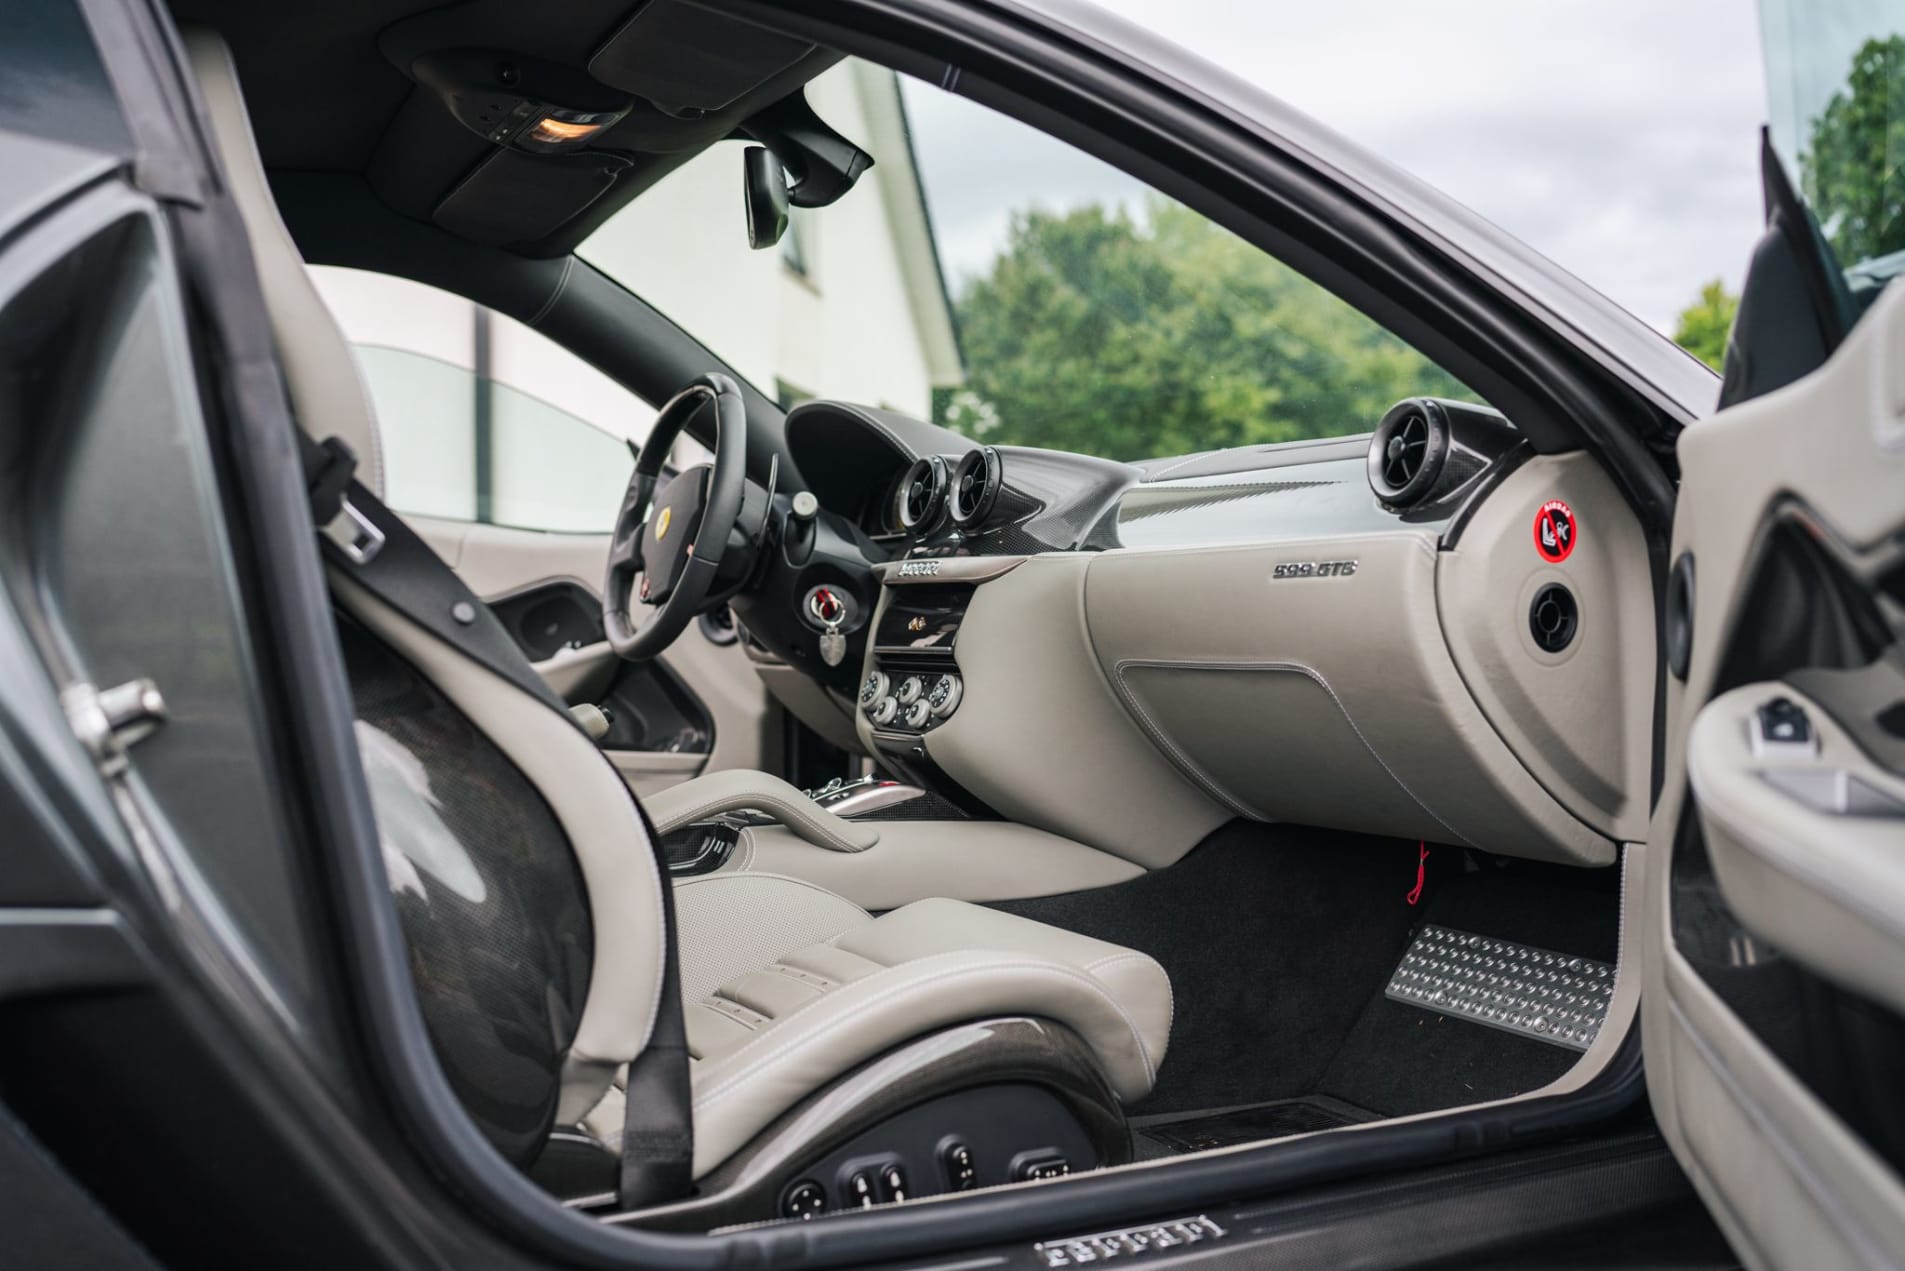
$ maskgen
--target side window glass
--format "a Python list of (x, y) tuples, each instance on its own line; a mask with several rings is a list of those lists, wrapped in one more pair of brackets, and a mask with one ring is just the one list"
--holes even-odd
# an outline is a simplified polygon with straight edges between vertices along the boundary
[(316, 265), (311, 274), (357, 353), (378, 416), (385, 469), (386, 502), (401, 514), (556, 532), (606, 534), (632, 468), (630, 445), (646, 438), (654, 408), (579, 358), (530, 328), (450, 293), (402, 278)]

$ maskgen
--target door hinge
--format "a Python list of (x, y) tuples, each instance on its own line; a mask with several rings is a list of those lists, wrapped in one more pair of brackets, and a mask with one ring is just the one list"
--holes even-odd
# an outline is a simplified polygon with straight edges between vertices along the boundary
[(166, 703), (153, 679), (139, 678), (102, 690), (87, 682), (72, 683), (61, 694), (61, 702), (73, 732), (106, 777), (116, 776), (126, 768), (126, 749), (156, 730), (166, 719)]

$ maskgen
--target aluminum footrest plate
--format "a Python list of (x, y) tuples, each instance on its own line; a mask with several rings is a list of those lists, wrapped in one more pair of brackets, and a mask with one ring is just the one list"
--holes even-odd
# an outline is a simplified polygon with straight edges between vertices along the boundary
[(1386, 998), (1575, 1050), (1586, 1050), (1593, 1042), (1606, 1015), (1614, 985), (1614, 968), (1608, 964), (1429, 924), (1418, 933), (1386, 988)]

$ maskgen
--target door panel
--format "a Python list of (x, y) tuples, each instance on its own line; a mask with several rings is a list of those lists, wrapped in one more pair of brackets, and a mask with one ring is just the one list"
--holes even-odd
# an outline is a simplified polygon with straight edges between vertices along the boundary
[(1671, 620), (1691, 623), (1685, 683), (1668, 679), (1666, 776), (1654, 817), (1645, 916), (1643, 1027), (1650, 1092), (1663, 1130), (1745, 1261), (1758, 1266), (1893, 1266), (1905, 1248), (1905, 1112), (1895, 1082), (1905, 1043), (1905, 668), (1897, 638), (1905, 606), (1905, 289), (1883, 293), (1829, 362), (1806, 378), (1689, 427), (1678, 442), (1682, 480), (1672, 556), (1692, 598)]
[(608, 536), (549, 533), (484, 524), (411, 516), (406, 519), (457, 572), (471, 589), (529, 630), (518, 634), (546, 682), (568, 702), (608, 702), (617, 721), (603, 749), (639, 795), (652, 794), (707, 771), (750, 768), (778, 771), (780, 723), (777, 710), (738, 643), (717, 644), (699, 623), (691, 625), (653, 669), (625, 665), (600, 637), (599, 613), (587, 613), (589, 641), (569, 648), (577, 621), (572, 609), (599, 605), (599, 587), (607, 552)]

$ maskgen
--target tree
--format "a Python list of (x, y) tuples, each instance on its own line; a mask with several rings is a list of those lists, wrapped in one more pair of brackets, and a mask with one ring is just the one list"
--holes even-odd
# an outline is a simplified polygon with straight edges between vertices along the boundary
[(1674, 341), (1717, 371), (1723, 369), (1725, 350), (1738, 307), (1738, 298), (1727, 291), (1722, 280), (1716, 278), (1701, 287), (1698, 300), (1680, 313)]
[(1855, 54), (1845, 87), (1834, 94), (1812, 126), (1807, 148), (1800, 160), (1802, 187), (1840, 261), (1848, 265), (1905, 249), (1905, 198), (1901, 198), (1899, 165), (1905, 154), (1905, 35), (1866, 41)]
[(1061, 213), (1033, 209), (1014, 216), (1006, 246), (987, 273), (966, 286), (956, 305), (968, 375), (965, 388), (939, 397), (940, 422), (989, 441), (1048, 447), (1126, 459), (1353, 432), (1371, 427), (1394, 400), (1417, 394), (1471, 397), (1457, 381), (1355, 310), (1261, 251), (1180, 205), (1158, 199), (1138, 216), (1092, 204)]

